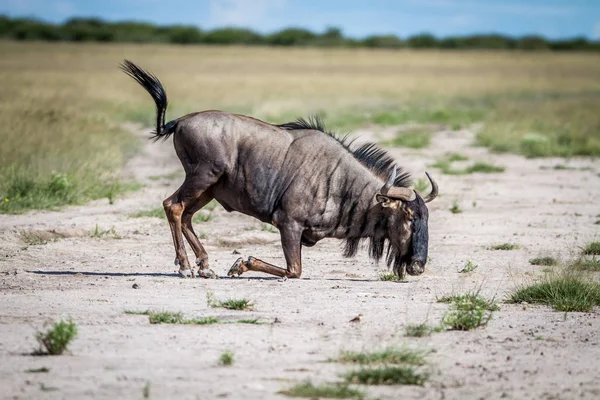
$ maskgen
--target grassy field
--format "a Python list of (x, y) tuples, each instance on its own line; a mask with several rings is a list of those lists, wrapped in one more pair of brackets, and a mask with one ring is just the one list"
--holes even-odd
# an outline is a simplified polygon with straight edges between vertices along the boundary
[(600, 155), (600, 55), (568, 53), (401, 51), (354, 49), (287, 49), (256, 47), (224, 47), (0, 42), (0, 84), (2, 88), (0, 95), (0, 212), (18, 212), (32, 208), (47, 208), (105, 197), (112, 199), (131, 185), (118, 177), (119, 167), (140, 144), (119, 126), (127, 120), (153, 124), (154, 105), (148, 95), (116, 67), (125, 57), (154, 72), (165, 84), (170, 100), (169, 119), (191, 111), (206, 109), (221, 109), (249, 114), (276, 123), (311, 113), (321, 113), (328, 124), (343, 133), (365, 124), (397, 125), (409, 122), (440, 123), (456, 128), (480, 121), (486, 122), (477, 139), (479, 143), (498, 151), (517, 152), (531, 157), (548, 156)]

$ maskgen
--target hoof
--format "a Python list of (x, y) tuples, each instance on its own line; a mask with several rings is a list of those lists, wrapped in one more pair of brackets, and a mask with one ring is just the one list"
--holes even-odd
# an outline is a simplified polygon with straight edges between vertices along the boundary
[(216, 273), (213, 270), (209, 269), (199, 269), (197, 275), (198, 277), (206, 279), (218, 279), (218, 277)]
[(180, 269), (178, 272), (180, 277), (183, 278), (187, 278), (194, 277), (194, 274), (192, 270), (190, 269)]
[(244, 269), (244, 262), (242, 256), (235, 261), (235, 262), (230, 269), (227, 274), (227, 276), (231, 276), (230, 277), (235, 275), (239, 276), (240, 275), (248, 269)]

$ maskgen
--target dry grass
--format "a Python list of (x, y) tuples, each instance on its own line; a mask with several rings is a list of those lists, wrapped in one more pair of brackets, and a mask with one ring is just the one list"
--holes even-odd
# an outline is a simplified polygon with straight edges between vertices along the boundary
[(540, 53), (473, 51), (464, 52), (350, 49), (323, 49), (112, 44), (42, 43), (0, 42), (0, 83), (2, 90), (0, 97), (0, 160), (0, 212), (18, 212), (31, 208), (50, 208), (65, 204), (80, 203), (92, 198), (105, 197), (112, 201), (125, 188), (117, 171), (129, 154), (140, 146), (135, 139), (118, 126), (123, 120), (153, 124), (154, 106), (147, 93), (118, 70), (117, 63), (128, 57), (158, 75), (166, 86), (171, 101), (168, 117), (177, 117), (191, 111), (216, 108), (245, 113), (274, 122), (279, 122), (310, 113), (323, 113), (328, 123), (342, 132), (366, 123), (399, 124), (411, 121), (459, 126), (480, 120), (488, 122), (479, 136), (480, 142), (497, 150), (515, 151), (532, 156), (543, 155), (600, 154), (600, 124), (596, 110), (600, 101), (600, 56), (596, 54)]

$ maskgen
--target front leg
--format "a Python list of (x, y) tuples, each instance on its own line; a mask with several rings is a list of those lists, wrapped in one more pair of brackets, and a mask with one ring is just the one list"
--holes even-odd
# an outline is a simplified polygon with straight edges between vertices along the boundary
[(249, 257), (245, 262), (241, 257), (237, 260), (228, 272), (228, 276), (239, 275), (247, 271), (254, 271), (263, 272), (280, 277), (293, 278), (300, 278), (302, 272), (301, 257), (301, 242), (302, 230), (298, 227), (283, 227), (280, 229), (281, 241), (283, 250), (287, 265), (286, 270), (253, 257)]

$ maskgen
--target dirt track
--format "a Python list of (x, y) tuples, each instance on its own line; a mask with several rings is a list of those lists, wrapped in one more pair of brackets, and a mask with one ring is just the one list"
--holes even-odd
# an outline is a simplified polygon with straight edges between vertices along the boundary
[[(56, 212), (37, 212), (18, 216), (0, 215), (0, 388), (1, 398), (142, 398), (143, 387), (150, 381), (150, 398), (245, 399), (284, 398), (276, 392), (309, 378), (315, 383), (335, 381), (351, 367), (324, 362), (342, 349), (369, 350), (394, 345), (429, 349), (432, 377), (424, 387), (366, 387), (370, 398), (485, 399), (499, 398), (540, 399), (600, 398), (599, 312), (563, 314), (544, 307), (502, 304), (487, 327), (469, 332), (443, 332), (421, 339), (403, 337), (404, 325), (425, 322), (438, 324), (448, 305), (436, 303), (436, 296), (480, 288), (484, 294), (502, 300), (513, 286), (541, 273), (542, 267), (529, 266), (528, 259), (545, 254), (569, 261), (587, 241), (598, 240), (599, 162), (582, 159), (568, 161), (571, 170), (552, 170), (553, 165), (566, 163), (557, 159), (528, 160), (514, 155), (490, 155), (485, 149), (470, 147), (473, 133), (442, 131), (433, 138), (430, 150), (391, 150), (398, 161), (419, 178), (427, 168), (439, 182), (441, 195), (430, 207), (430, 261), (424, 274), (401, 283), (377, 281), (379, 267), (371, 262), (362, 250), (356, 259), (343, 259), (339, 241), (327, 240), (303, 251), (303, 279), (283, 282), (263, 275), (249, 274), (237, 279), (202, 280), (178, 279), (170, 235), (165, 219), (127, 217), (134, 211), (157, 206), (175, 190), (182, 177), (149, 178), (182, 170), (170, 143), (147, 145), (143, 154), (132, 159), (123, 173), (147, 184), (146, 188), (110, 205), (105, 200)], [(219, 207), (211, 220), (196, 226), (209, 254), (212, 267), (222, 278), (238, 256), (252, 255), (283, 266), (278, 234), (263, 230), (259, 222), (239, 214), (229, 214)], [(34, 334), (44, 323), (70, 315), (81, 330), (70, 348), (72, 354), (58, 357), (27, 356), (37, 346)], [(453, 151), (507, 167), (505, 173), (447, 176), (427, 166), (444, 153)], [(150, 325), (146, 316), (124, 315), (123, 310), (178, 310), (191, 317), (215, 316), (228, 321), (257, 318), (266, 324)], [(207, 289), (218, 298), (243, 297), (254, 301), (254, 311), (230, 311), (206, 306)], [(65, 238), (38, 245), (25, 245), (21, 232), (54, 230)], [(218, 366), (218, 357), (224, 349), (234, 351), (236, 362), (232, 367)], [(487, 246), (507, 242), (520, 244), (519, 250), (492, 251)], [(471, 274), (457, 273), (469, 259), (479, 267)], [(90, 237), (97, 224), (100, 231), (113, 230), (119, 236)], [(388, 135), (392, 130), (357, 132), (365, 137)], [(453, 215), (448, 209), (456, 199), (465, 212)], [(51, 372), (31, 374), (24, 370), (46, 366)], [(360, 323), (347, 322), (357, 314), (364, 314)]]

